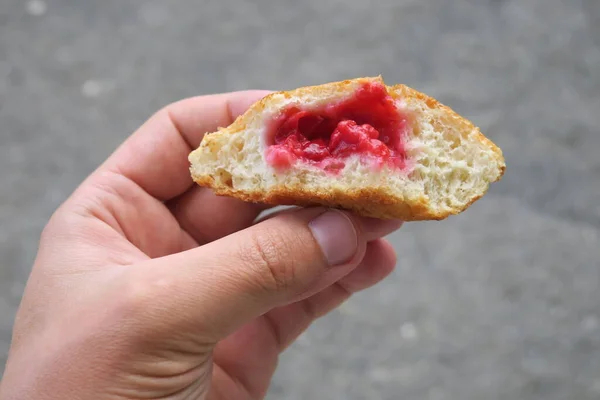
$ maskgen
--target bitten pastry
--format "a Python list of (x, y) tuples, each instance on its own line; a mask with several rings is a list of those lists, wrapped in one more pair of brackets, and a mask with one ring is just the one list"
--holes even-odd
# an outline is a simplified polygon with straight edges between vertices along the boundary
[(486, 193), (490, 184), (501, 179), (505, 169), (505, 162), (501, 150), (483, 135), (476, 126), (436, 100), (404, 85), (386, 86), (381, 77), (367, 77), (273, 93), (258, 101), (229, 126), (206, 135), (198, 148), (189, 154), (191, 176), (196, 183), (213, 189), (216, 194), (235, 197), (246, 201), (280, 205), (320, 205), (350, 210), (362, 216), (409, 221), (426, 220), (440, 220), (463, 211)]

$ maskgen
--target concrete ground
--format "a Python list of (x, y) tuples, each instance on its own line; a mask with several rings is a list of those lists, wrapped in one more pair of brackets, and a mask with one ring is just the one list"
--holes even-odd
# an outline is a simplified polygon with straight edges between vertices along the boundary
[(508, 168), (505, 178), (466, 213), (440, 223), (413, 223), (391, 238), (399, 253), (398, 271), (382, 285), (356, 296), (338, 311), (321, 320), (284, 355), (269, 396), (273, 399), (460, 399), (583, 400), (600, 399), (600, 15), (599, 0), (414, 0), (194, 1), (50, 0), (46, 1), (4, 0), (0, 1), (0, 365), (9, 345), (12, 320), (36, 249), (39, 232), (56, 206), (140, 123), (163, 104), (191, 95), (250, 88), (282, 89), (364, 75), (382, 74), (387, 82), (402, 82), (433, 95), (476, 122), (505, 152)]

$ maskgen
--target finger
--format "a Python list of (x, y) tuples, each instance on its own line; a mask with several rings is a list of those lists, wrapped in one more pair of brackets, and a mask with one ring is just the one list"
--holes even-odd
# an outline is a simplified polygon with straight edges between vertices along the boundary
[(248, 203), (234, 198), (218, 196), (211, 191), (198, 186), (189, 190), (169, 205), (172, 213), (182, 228), (201, 245), (214, 241), (230, 234), (249, 227), (260, 213), (270, 207), (263, 204)]
[(396, 254), (392, 246), (386, 240), (381, 239), (369, 242), (364, 259), (357, 268), (334, 284), (310, 297), (300, 301), (271, 311), (264, 316), (265, 322), (273, 332), (273, 336), (277, 343), (277, 347), (282, 351), (288, 346), (317, 319), (337, 308), (354, 293), (364, 290), (374, 285), (382, 280), (392, 272), (396, 264)]
[(342, 304), (351, 294), (370, 287), (383, 279), (391, 273), (396, 263), (395, 251), (385, 240), (376, 240), (368, 245), (364, 259), (357, 268), (344, 278), (320, 292), (304, 300), (271, 311), (235, 333), (218, 344), (214, 353), (214, 361), (231, 377), (246, 388), (249, 393), (261, 394), (266, 388), (268, 380), (275, 368), (279, 354), (288, 346), (318, 318)]
[(158, 304), (148, 304), (139, 318), (159, 315), (163, 322), (173, 327), (191, 323), (202, 324), (195, 329), (207, 335), (208, 340), (218, 341), (249, 321), (276, 307), (285, 305), (323, 289), (347, 274), (357, 266), (365, 254), (366, 239), (357, 228), (358, 218), (340, 211), (311, 208), (279, 216), (196, 249), (149, 261), (147, 268), (133, 268), (126, 282), (135, 282), (135, 287), (148, 286), (148, 296), (162, 299)]
[(366, 218), (364, 217), (360, 219), (360, 229), (362, 230), (369, 241), (384, 237), (400, 229), (403, 224), (403, 221), (397, 220), (388, 220), (372, 218)]
[[(391, 274), (394, 270), (397, 263), (397, 256), (394, 248), (386, 239), (377, 239), (368, 244), (366, 257), (357, 268), (349, 274), (338, 281), (337, 284), (344, 288), (348, 293), (355, 293), (370, 288)], [(316, 307), (322, 310), (320, 315), (324, 315), (333, 309), (325, 306), (319, 306), (316, 303)], [(318, 303), (318, 300), (312, 300)]]
[(237, 116), (245, 111), (250, 105), (266, 95), (268, 91), (243, 91), (230, 93), (195, 97), (174, 103), (164, 108), (153, 116), (122, 144), (99, 170), (121, 174), (141, 187), (149, 194), (161, 200), (168, 200), (181, 194), (194, 185), (190, 176), (188, 154), (199, 145), (205, 133), (214, 131), (219, 127), (229, 126)]
[[(236, 378), (231, 376), (228, 372), (215, 362), (213, 365), (211, 380), (210, 390), (206, 398), (208, 400), (218, 400), (241, 399), (245, 400), (260, 399), (264, 398), (267, 387), (263, 390), (259, 392), (251, 392), (240, 382)], [(263, 381), (269, 382), (272, 374), (267, 376), (268, 371), (266, 371), (262, 374), (265, 375)]]
[[(397, 220), (390, 220), (362, 217), (357, 219), (357, 225), (367, 241), (371, 241), (385, 236), (401, 228), (403, 221)], [(258, 223), (268, 220), (277, 216), (291, 213), (296, 211), (301, 208), (295, 206), (271, 213), (260, 218), (255, 222)]]

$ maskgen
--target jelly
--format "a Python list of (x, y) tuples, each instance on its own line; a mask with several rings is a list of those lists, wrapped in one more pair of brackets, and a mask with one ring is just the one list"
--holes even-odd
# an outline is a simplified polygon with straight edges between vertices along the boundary
[(383, 84), (370, 83), (362, 85), (351, 98), (319, 109), (302, 110), (298, 107), (290, 107), (284, 110), (280, 116), (274, 120), (267, 135), (270, 139), (266, 154), (268, 163), (276, 168), (289, 168), (298, 160), (335, 172), (343, 168), (345, 164), (344, 160), (353, 155), (359, 155), (363, 161), (370, 162), (375, 166), (389, 165), (400, 168), (404, 168), (406, 155), (403, 140), (409, 127), (408, 118), (400, 112)]

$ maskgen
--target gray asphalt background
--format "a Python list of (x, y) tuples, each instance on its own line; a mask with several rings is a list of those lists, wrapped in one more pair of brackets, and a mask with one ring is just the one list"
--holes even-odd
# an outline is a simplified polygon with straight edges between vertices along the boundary
[(357, 76), (382, 74), (388, 83), (403, 82), (436, 97), (477, 123), (505, 152), (508, 168), (505, 178), (467, 212), (443, 222), (410, 224), (391, 238), (399, 253), (398, 271), (383, 284), (357, 296), (333, 314), (321, 320), (284, 355), (270, 393), (270, 399), (456, 399), (600, 400), (600, 36), (600, 0), (412, 0), (196, 1), (50, 0), (46, 1), (0, 0), (0, 364), (4, 364), (13, 318), (35, 252), (40, 231), (54, 208), (136, 127), (163, 104), (192, 95), (250, 88), (287, 89)]

